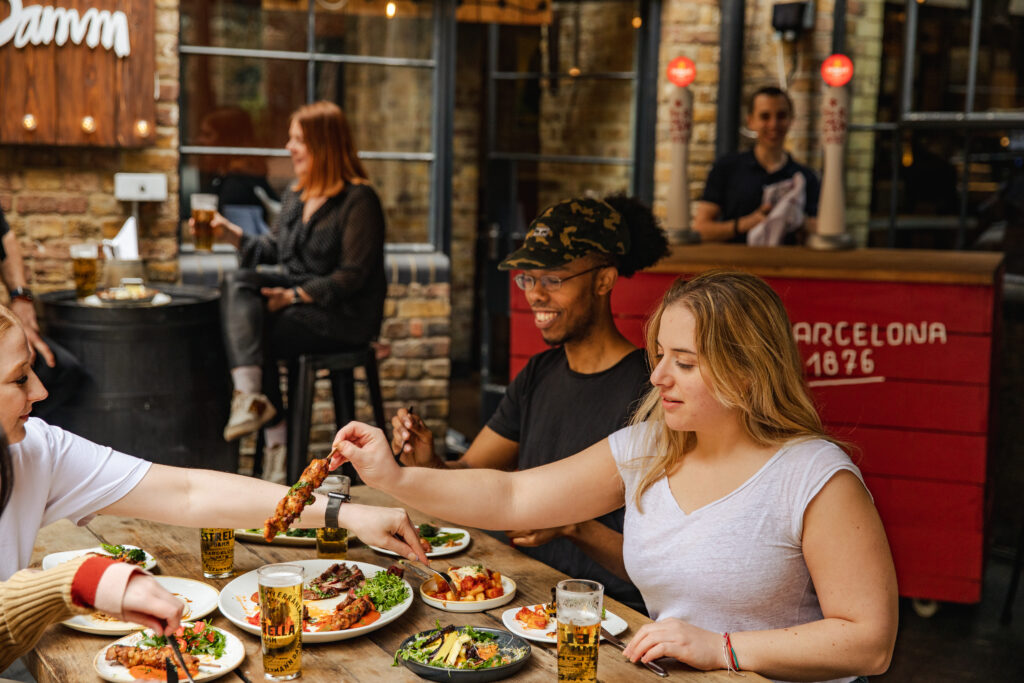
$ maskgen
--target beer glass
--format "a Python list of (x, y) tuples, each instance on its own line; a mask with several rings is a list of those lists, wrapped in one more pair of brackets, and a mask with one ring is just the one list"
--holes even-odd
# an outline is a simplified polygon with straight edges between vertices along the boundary
[(72, 260), (72, 270), (77, 299), (82, 299), (96, 292), (97, 287), (99, 266), (98, 265), (98, 245), (94, 243), (71, 244), (69, 249)]
[(198, 193), (191, 195), (191, 215), (194, 222), (194, 231), (193, 238), (195, 249), (199, 251), (211, 251), (213, 243), (213, 233), (211, 222), (217, 209), (218, 197), (214, 194), (202, 194)]
[[(326, 527), (317, 529), (317, 557), (325, 559), (345, 559), (347, 554), (347, 529)], [(348, 495), (350, 487), (350, 478), (345, 475), (329, 475), (315, 493), (326, 497), (329, 492), (334, 492)]]
[(291, 680), (301, 676), (302, 613), (302, 594), (303, 570), (301, 566), (284, 564), (271, 564), (258, 569), (258, 576), (261, 635), (264, 675), (267, 680)]
[(557, 669), (558, 681), (574, 681), (597, 683), (597, 663), (601, 624), (603, 585), (597, 581), (568, 579), (559, 582), (556, 587), (557, 627)]
[(233, 570), (234, 529), (228, 528), (202, 528), (201, 533), (201, 547), (202, 567), (204, 576), (208, 578), (224, 578), (232, 576)]

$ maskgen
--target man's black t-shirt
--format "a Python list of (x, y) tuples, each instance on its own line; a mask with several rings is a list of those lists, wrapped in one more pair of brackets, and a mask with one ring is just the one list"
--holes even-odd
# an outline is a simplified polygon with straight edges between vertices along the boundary
[[(759, 163), (752, 150), (725, 156), (715, 162), (709, 173), (701, 200), (716, 204), (721, 209), (717, 221), (730, 221), (750, 214), (762, 206), (763, 187), (792, 178), (798, 172), (802, 173), (806, 181), (804, 214), (811, 217), (817, 216), (820, 187), (820, 182), (817, 176), (810, 168), (796, 162), (788, 155), (786, 165), (771, 174)], [(729, 240), (731, 242), (746, 242), (746, 235), (742, 234)]]
[[(512, 382), (487, 426), (499, 435), (519, 444), (518, 469), (527, 469), (559, 460), (582, 451), (625, 425), (638, 401), (650, 387), (645, 352), (638, 348), (612, 367), (599, 373), (583, 374), (571, 371), (563, 348), (556, 348), (534, 355)], [(585, 578), (602, 582), (607, 594), (635, 609), (646, 612), (639, 591), (631, 584), (618, 578), (587, 555), (568, 539), (560, 538), (534, 548), (520, 548), (523, 552), (575, 578)], [(597, 518), (600, 522), (621, 533), (623, 529), (624, 508)], [(586, 491), (574, 490), (571, 482), (565, 482), (566, 495), (586, 495)]]

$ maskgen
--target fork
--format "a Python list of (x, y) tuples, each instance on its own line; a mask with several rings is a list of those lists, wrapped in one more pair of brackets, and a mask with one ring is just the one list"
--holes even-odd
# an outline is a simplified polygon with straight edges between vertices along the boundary
[(177, 640), (173, 634), (172, 635), (166, 636), (166, 638), (176, 656), (177, 660), (190, 683), (195, 683), (195, 680), (189, 671), (186, 665), (181, 652), (178, 646)]
[(408, 565), (413, 562), (417, 567), (410, 567), (414, 569), (419, 568), (424, 568), (436, 577), (447, 586), (449, 591), (458, 597), (459, 593), (455, 583), (447, 573), (436, 571), (427, 564), (416, 560), (410, 560), (405, 559), (399, 560), (399, 564)]

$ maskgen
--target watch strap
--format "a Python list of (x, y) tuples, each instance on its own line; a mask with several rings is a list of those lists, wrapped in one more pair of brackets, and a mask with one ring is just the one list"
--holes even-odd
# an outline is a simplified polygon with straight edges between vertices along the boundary
[(9, 292), (11, 300), (18, 299), (23, 299), (29, 301), (34, 301), (34, 296), (31, 290), (27, 287), (17, 287), (10, 290)]
[(341, 505), (351, 501), (350, 495), (337, 492), (328, 492), (328, 502), (325, 517), (325, 528), (340, 528), (338, 517)]

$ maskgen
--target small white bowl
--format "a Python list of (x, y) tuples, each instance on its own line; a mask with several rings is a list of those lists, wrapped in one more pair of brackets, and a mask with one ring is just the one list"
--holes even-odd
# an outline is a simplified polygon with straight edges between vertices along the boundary
[(498, 597), (479, 601), (454, 601), (438, 600), (427, 595), (424, 588), (436, 591), (435, 578), (427, 579), (420, 587), (420, 595), (425, 603), (440, 610), (451, 612), (466, 613), (481, 612), (507, 604), (514, 598), (516, 591), (516, 583), (511, 579), (503, 574), (501, 578), (504, 594)]

